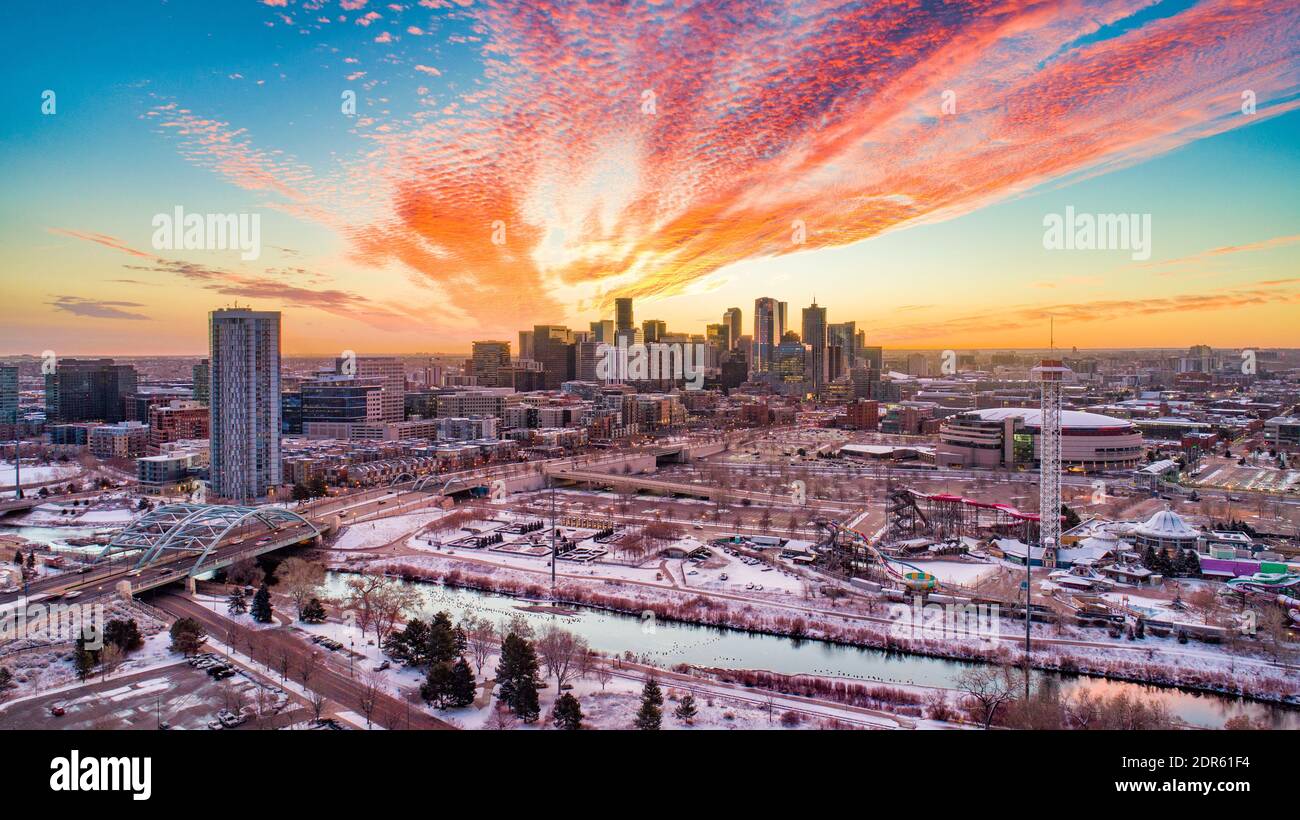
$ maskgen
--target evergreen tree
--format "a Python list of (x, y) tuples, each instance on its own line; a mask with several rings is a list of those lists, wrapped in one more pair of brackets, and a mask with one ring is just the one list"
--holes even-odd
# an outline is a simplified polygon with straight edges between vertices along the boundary
[(582, 714), (579, 702), (575, 696), (570, 693), (566, 692), (557, 699), (552, 711), (552, 723), (559, 730), (577, 730), (581, 728)]
[(431, 703), (440, 708), (446, 708), (449, 702), (452, 683), (451, 665), (444, 663), (437, 663), (430, 666), (425, 681), (421, 686), (421, 696), (427, 703)]
[(201, 625), (192, 618), (182, 618), (175, 621), (170, 629), (171, 645), (171, 650), (189, 656), (196, 654), (206, 635)]
[(401, 630), (396, 630), (385, 639), (382, 650), (395, 660), (406, 665), (421, 666), (428, 662), (429, 624), (418, 618), (411, 618)]
[(661, 729), (663, 696), (655, 678), (649, 677), (643, 686), (642, 703), (635, 719), (634, 726), (640, 730), (657, 730)]
[(472, 670), (464, 657), (460, 657), (451, 668), (451, 677), (449, 689), (449, 699), (451, 707), (464, 707), (473, 703), (477, 692), (475, 680)]
[(104, 637), (105, 643), (113, 645), (125, 653), (136, 650), (143, 646), (143, 640), (137, 624), (134, 619), (123, 620), (119, 619), (111, 619), (105, 624)]
[(527, 722), (535, 722), (541, 713), (538, 697), (538, 662), (535, 650), (531, 643), (511, 632), (503, 642), (496, 677), (500, 684), (499, 698), (509, 706), (516, 716)]
[(271, 623), (273, 620), (273, 609), (268, 588), (264, 583), (254, 596), (250, 612), (254, 621), (261, 623)]
[(643, 687), (642, 697), (644, 702), (649, 702), (658, 707), (662, 707), (664, 700), (661, 690), (655, 677), (651, 676), (646, 681)]
[(243, 588), (237, 588), (228, 596), (228, 613), (232, 615), (240, 615), (245, 614), (248, 610), (248, 606), (245, 594)]
[(438, 612), (429, 624), (427, 639), (424, 645), (424, 653), (427, 663), (450, 663), (464, 651), (460, 644), (455, 629), (448, 613), (444, 612)]
[(29, 569), (34, 569), (35, 563), (34, 549), (27, 554), (26, 561), (26, 567)]
[(681, 721), (687, 725), (691, 725), (695, 716), (697, 715), (697, 711), (694, 698), (692, 694), (688, 692), (682, 699), (674, 712), (675, 716)]
[(323, 623), (326, 619), (326, 612), (324, 606), (318, 598), (313, 597), (304, 606), (300, 618), (303, 622), (316, 624)]
[(74, 643), (74, 663), (78, 679), (83, 682), (89, 678), (99, 661), (99, 651), (88, 647), (88, 635), (84, 633), (78, 635)]
[(7, 667), (0, 667), (0, 691), (3, 691), (12, 685), (12, 674)]
[(13, 560), (13, 564), (17, 566), (22, 566), (24, 562), (23, 556), (20, 550), (15, 550)]

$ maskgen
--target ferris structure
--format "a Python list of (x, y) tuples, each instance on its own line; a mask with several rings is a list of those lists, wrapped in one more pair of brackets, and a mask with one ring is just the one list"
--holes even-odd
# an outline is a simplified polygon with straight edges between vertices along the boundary
[(1061, 360), (1045, 359), (1031, 371), (1041, 388), (1041, 427), (1039, 439), (1040, 484), (1039, 525), (1040, 543), (1043, 549), (1043, 566), (1055, 567), (1061, 532), (1061, 476), (1062, 454), (1061, 441), (1062, 387), (1074, 374)]

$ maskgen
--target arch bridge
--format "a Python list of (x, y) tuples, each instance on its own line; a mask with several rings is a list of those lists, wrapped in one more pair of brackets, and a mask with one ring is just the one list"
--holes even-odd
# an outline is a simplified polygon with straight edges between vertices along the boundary
[(277, 507), (252, 507), (232, 505), (208, 505), (181, 503), (160, 506), (137, 519), (117, 534), (100, 553), (98, 561), (110, 560), (116, 555), (137, 551), (141, 554), (134, 565), (137, 569), (162, 559), (180, 558), (190, 555), (197, 557), (188, 573), (191, 577), (205, 571), (202, 563), (223, 547), (223, 542), (231, 533), (259, 525), (273, 535), (271, 544), (258, 544), (272, 550), (281, 546), (273, 536), (287, 529), (305, 525), (311, 532), (307, 535), (298, 535), (295, 540), (319, 536), (321, 531), (314, 523), (293, 511)]

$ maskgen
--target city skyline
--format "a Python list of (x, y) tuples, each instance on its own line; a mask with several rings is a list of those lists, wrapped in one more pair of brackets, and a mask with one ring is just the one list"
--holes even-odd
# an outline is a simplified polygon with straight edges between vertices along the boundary
[[(716, 4), (657, 11), (645, 23), (659, 37), (637, 38), (609, 10), (549, 14), (548, 31), (580, 60), (558, 62), (533, 43), (546, 15), (477, 4), (446, 9), (349, 1), (339, 5), (274, 1), (236, 5), (215, 20), (193, 3), (129, 5), (108, 18), (35, 9), (31, 22), (52, 36), (19, 42), (1, 117), (8, 134), (4, 278), (12, 284), (0, 351), (202, 355), (205, 313), (231, 300), (285, 313), (284, 355), (467, 350), (474, 339), (505, 338), (543, 321), (578, 328), (614, 315), (614, 298), (635, 298), (639, 317), (663, 319), (671, 330), (701, 332), (727, 309), (765, 295), (800, 307), (822, 293), (832, 322), (856, 321), (874, 343), (909, 349), (1042, 347), (1051, 314), (1059, 347), (1300, 346), (1293, 314), (1300, 295), (1300, 211), (1287, 180), (1300, 175), (1300, 102), (1288, 40), (1300, 9), (1211, 2), (1095, 3), (1086, 19), (1065, 10), (984, 11), (964, 2), (908, 11), (906, 20), (800, 2), (778, 21), (732, 15)], [(178, 210), (260, 216), (258, 253), (157, 248), (155, 217)], [(1148, 217), (1147, 250), (1047, 251), (1045, 220), (1067, 213)], [(732, 67), (710, 59), (713, 51), (747, 54)], [(162, 25), (176, 32), (171, 44), (156, 43)]]

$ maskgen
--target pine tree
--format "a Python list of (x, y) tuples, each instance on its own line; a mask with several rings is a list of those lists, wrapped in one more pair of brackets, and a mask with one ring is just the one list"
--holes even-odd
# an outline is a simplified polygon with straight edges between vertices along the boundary
[(192, 618), (182, 618), (174, 622), (169, 631), (171, 639), (171, 650), (187, 656), (195, 655), (206, 636), (202, 626)]
[(661, 727), (662, 715), (660, 708), (652, 703), (643, 701), (634, 722), (634, 727), (639, 730), (659, 730)]
[(691, 725), (695, 716), (697, 715), (697, 711), (694, 698), (692, 694), (686, 693), (675, 710), (674, 715), (681, 721), (687, 725)]
[(326, 612), (322, 603), (318, 598), (313, 597), (305, 604), (299, 619), (306, 623), (323, 623), (326, 619)]
[(104, 635), (104, 643), (114, 645), (124, 653), (136, 650), (143, 646), (143, 639), (139, 631), (138, 625), (134, 619), (123, 620), (119, 619), (111, 619), (105, 624)]
[(662, 707), (664, 700), (661, 690), (655, 677), (651, 676), (645, 682), (642, 695), (643, 701), (651, 703), (658, 707)]
[(438, 612), (429, 624), (427, 638), (424, 644), (424, 650), (425, 662), (434, 663), (450, 663), (464, 650), (459, 645), (455, 629), (448, 613), (444, 612)]
[(541, 713), (538, 697), (538, 660), (532, 644), (512, 632), (503, 641), (500, 661), (497, 670), (497, 679), (500, 683), (499, 698), (509, 705), (514, 714), (526, 722), (536, 721)]
[(253, 620), (259, 623), (271, 623), (273, 620), (273, 609), (268, 588), (264, 583), (258, 590), (253, 599), (251, 609), (251, 613)]
[(22, 566), (24, 562), (23, 556), (20, 550), (15, 550), (13, 559), (13, 563), (17, 566)]
[(78, 635), (74, 643), (74, 663), (77, 676), (80, 681), (84, 682), (90, 677), (99, 660), (99, 651), (88, 647), (87, 635), (83, 633)]
[(240, 615), (245, 614), (248, 610), (248, 606), (245, 594), (242, 588), (237, 588), (228, 596), (228, 613), (232, 615)]
[(420, 686), (421, 696), (426, 702), (431, 703), (440, 708), (444, 708), (448, 705), (452, 682), (452, 676), (451, 665), (444, 663), (431, 664), (424, 683)]
[(649, 677), (643, 686), (642, 703), (634, 722), (635, 728), (641, 730), (657, 730), (661, 729), (663, 695), (654, 677)]
[(463, 707), (472, 704), (477, 693), (475, 680), (472, 670), (464, 657), (460, 657), (451, 668), (451, 677), (449, 689), (449, 702), (452, 707)]
[(559, 730), (577, 730), (581, 728), (582, 714), (579, 702), (575, 696), (570, 693), (566, 692), (557, 699), (552, 712), (552, 723)]

